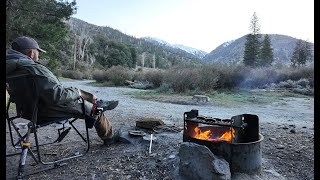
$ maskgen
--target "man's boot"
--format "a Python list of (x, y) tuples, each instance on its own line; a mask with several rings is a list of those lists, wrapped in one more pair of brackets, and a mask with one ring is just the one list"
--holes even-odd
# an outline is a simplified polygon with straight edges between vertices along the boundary
[(97, 107), (96, 110), (96, 114), (101, 113), (99, 112), (103, 112), (107, 110), (112, 110), (118, 106), (119, 102), (120, 101), (108, 101), (98, 100), (96, 103)]

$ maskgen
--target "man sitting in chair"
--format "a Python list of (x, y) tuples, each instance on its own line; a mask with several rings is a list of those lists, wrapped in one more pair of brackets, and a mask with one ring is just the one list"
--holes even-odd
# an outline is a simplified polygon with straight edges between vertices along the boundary
[(22, 67), (32, 71), (35, 75), (39, 90), (39, 106), (38, 117), (71, 117), (85, 115), (86, 121), (94, 125), (98, 135), (104, 142), (107, 145), (115, 142), (117, 138), (111, 124), (104, 114), (104, 111), (113, 109), (118, 106), (118, 101), (107, 101), (99, 100), (92, 94), (74, 87), (64, 87), (55, 75), (47, 68), (38, 62), (39, 54), (41, 52), (47, 52), (40, 48), (37, 42), (32, 38), (24, 36), (15, 39), (10, 46), (13, 48), (6, 51), (6, 73), (14, 74), (17, 66)]

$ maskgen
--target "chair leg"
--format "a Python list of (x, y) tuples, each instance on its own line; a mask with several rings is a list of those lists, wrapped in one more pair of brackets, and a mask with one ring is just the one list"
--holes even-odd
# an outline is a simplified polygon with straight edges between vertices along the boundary
[(30, 145), (29, 138), (31, 130), (33, 127), (33, 126), (32, 122), (29, 122), (28, 125), (28, 130), (25, 141), (22, 142), (22, 151), (20, 157), (18, 172), (17, 180), (18, 179), (23, 179), (24, 168), (25, 166), (27, 156)]
[[(39, 144), (37, 134), (36, 128), (37, 126), (33, 122), (29, 122), (27, 127), (28, 127), (27, 133), (23, 134), (19, 132), (19, 129), (15, 129), (15, 124), (12, 122), (9, 123), (9, 125), (13, 125), (13, 127), (16, 131), (18, 135), (19, 139), (19, 141), (16, 145), (20, 144), (20, 147), (21, 153), (17, 153), (15, 154), (20, 154), (20, 158), (19, 163), (17, 179), (23, 179), (28, 176), (32, 174), (38, 173), (43, 171), (60, 167), (66, 165), (66, 163), (62, 163), (63, 161), (75, 158), (82, 156), (87, 153), (88, 153), (90, 146), (89, 133), (87, 125), (86, 128), (86, 135), (80, 133), (77, 129), (73, 124), (73, 122), (77, 119), (74, 119), (70, 124), (76, 132), (82, 139), (86, 144), (87, 146), (84, 153), (79, 154), (72, 156), (53, 161), (48, 162), (44, 162), (41, 157), (39, 145), (40, 146), (44, 144)], [(44, 165), (54, 165), (51, 167), (46, 168), (33, 172), (26, 172), (26, 165), (27, 157), (28, 155), (32, 157), (36, 163), (40, 163)], [(66, 131), (61, 133), (59, 131), (59, 136), (58, 140), (62, 140), (68, 133), (70, 131), (71, 127), (69, 127)], [(34, 135), (35, 145), (31, 146), (31, 141), (32, 132)], [(33, 149), (34, 146), (37, 149)], [(48, 143), (46, 144), (50, 144), (52, 143)]]

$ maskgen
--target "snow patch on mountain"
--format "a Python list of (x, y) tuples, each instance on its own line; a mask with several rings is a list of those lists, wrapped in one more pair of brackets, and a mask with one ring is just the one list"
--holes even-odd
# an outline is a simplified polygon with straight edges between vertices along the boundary
[(183, 45), (179, 44), (175, 44), (173, 45), (165, 41), (158, 38), (152, 37), (144, 37), (143, 39), (150, 42), (154, 43), (158, 43), (159, 45), (163, 45), (178, 49), (185, 51), (198, 57), (202, 59), (206, 54), (208, 54), (207, 52), (190, 47)]
[(230, 40), (232, 41), (228, 41), (222, 44), (223, 47), (227, 47), (228, 46), (236, 40)]

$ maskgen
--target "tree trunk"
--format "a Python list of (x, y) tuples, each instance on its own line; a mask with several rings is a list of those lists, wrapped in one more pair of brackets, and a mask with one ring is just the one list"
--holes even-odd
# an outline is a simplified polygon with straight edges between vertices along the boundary
[(155, 68), (155, 54), (153, 54), (153, 57), (152, 68)]
[(142, 55), (141, 66), (144, 67), (145, 57), (145, 52), (143, 52)]
[(73, 70), (77, 69), (76, 68), (76, 66), (77, 56), (76, 58), (77, 52), (77, 42), (76, 33), (75, 35), (74, 49), (73, 62)]

